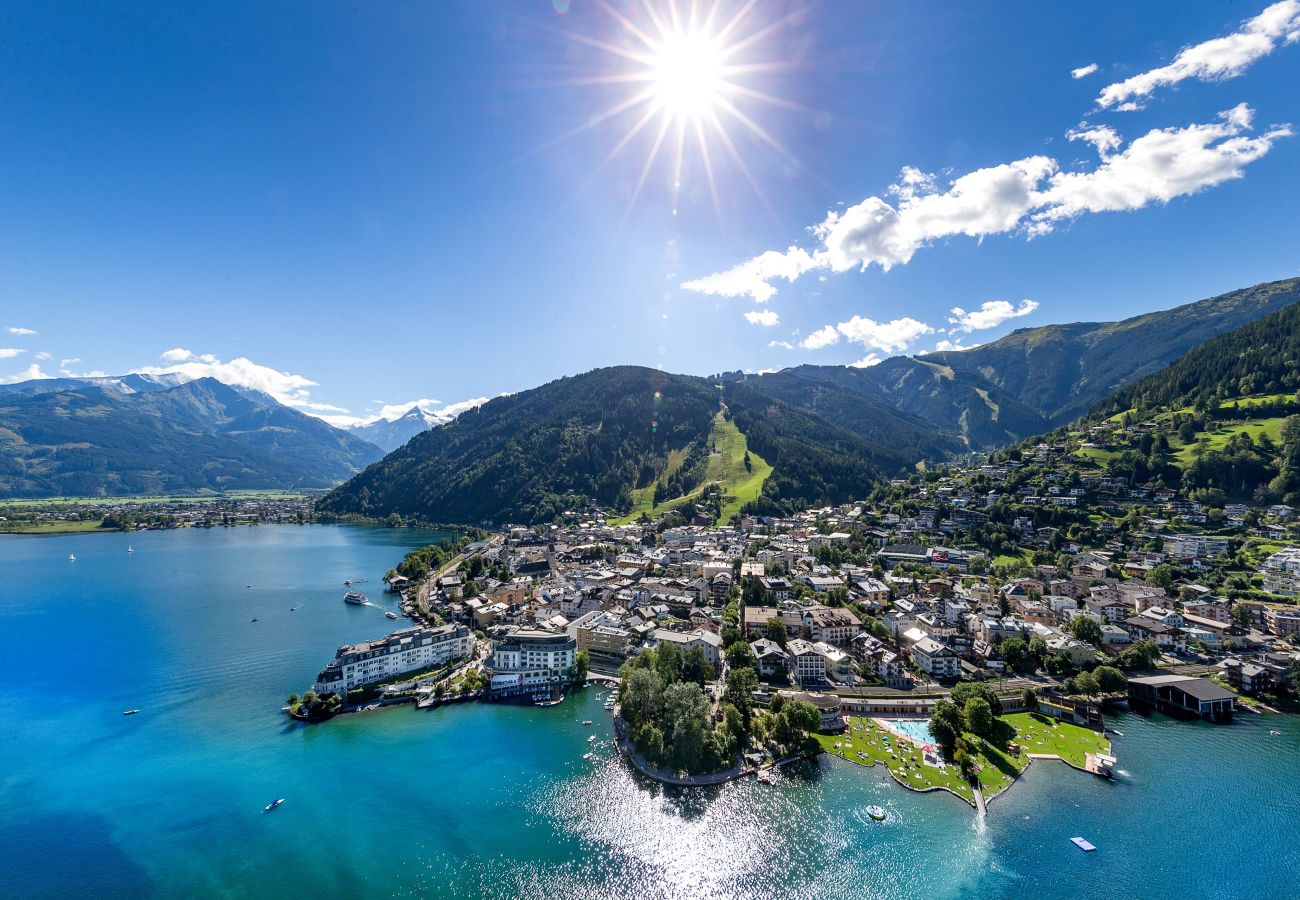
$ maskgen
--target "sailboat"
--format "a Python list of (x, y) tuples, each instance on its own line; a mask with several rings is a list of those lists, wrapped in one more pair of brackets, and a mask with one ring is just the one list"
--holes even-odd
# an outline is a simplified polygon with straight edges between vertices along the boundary
[(69, 554), (68, 559), (70, 561), (76, 561), (76, 557), (75, 554)]
[(132, 553), (134, 552), (133, 547), (134, 546), (129, 545), (127, 551), (128, 553)]

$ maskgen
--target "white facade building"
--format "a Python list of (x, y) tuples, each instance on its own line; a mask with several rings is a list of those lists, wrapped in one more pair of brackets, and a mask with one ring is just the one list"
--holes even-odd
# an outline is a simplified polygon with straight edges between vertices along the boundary
[(437, 666), (469, 655), (473, 646), (473, 634), (463, 625), (446, 625), (437, 628), (415, 627), (399, 630), (383, 638), (340, 647), (334, 660), (318, 674), (314, 690), (318, 693), (334, 693), (344, 696), (353, 688), (396, 678), (406, 673)]

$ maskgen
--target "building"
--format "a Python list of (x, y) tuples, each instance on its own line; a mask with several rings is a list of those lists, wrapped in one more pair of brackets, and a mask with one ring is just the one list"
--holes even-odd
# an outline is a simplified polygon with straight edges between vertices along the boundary
[(462, 625), (446, 625), (435, 628), (415, 627), (399, 630), (382, 638), (339, 647), (335, 658), (318, 675), (313, 690), (320, 694), (333, 693), (346, 697), (348, 692), (361, 686), (396, 679), (405, 674), (443, 665), (453, 660), (468, 657), (472, 650), (474, 639), (469, 629)]
[(1129, 694), (1131, 701), (1168, 713), (1193, 715), (1213, 721), (1224, 721), (1231, 718), (1235, 709), (1236, 694), (1206, 679), (1175, 675), (1148, 676), (1129, 679)]
[(826, 670), (825, 657), (819, 653), (811, 642), (796, 638), (788, 642), (786, 647), (787, 665), (793, 682), (800, 685), (811, 684), (820, 685), (826, 682)]
[(849, 643), (863, 630), (860, 619), (850, 610), (817, 605), (804, 608), (802, 615), (803, 632), (811, 641), (845, 645)]
[(698, 629), (690, 632), (681, 632), (664, 629), (657, 629), (652, 636), (657, 646), (666, 643), (674, 643), (683, 654), (695, 648), (699, 648), (708, 662), (716, 668), (719, 662), (721, 638), (713, 632)]
[(632, 642), (632, 634), (628, 629), (610, 624), (580, 625), (575, 631), (576, 651), (588, 653), (589, 666), (599, 671), (615, 672), (627, 658), (628, 648)]
[(750, 646), (757, 660), (758, 674), (762, 677), (772, 677), (785, 672), (787, 661), (786, 652), (781, 646), (766, 638), (762, 638), (752, 642)]
[(851, 657), (846, 652), (823, 641), (815, 641), (813, 645), (815, 650), (822, 655), (825, 662), (825, 671), (827, 679), (834, 682), (851, 684), (855, 680)]
[(960, 660), (952, 650), (929, 637), (925, 637), (913, 644), (910, 651), (912, 659), (920, 669), (935, 679), (957, 678), (960, 674)]
[(792, 691), (781, 691), (777, 694), (787, 702), (806, 702), (817, 708), (819, 714), (821, 729), (827, 731), (845, 728), (845, 723), (841, 716), (842, 702), (838, 696), (832, 694)]
[(491, 695), (496, 696), (507, 696), (532, 690), (552, 688), (564, 683), (571, 677), (576, 657), (576, 637), (568, 634), (520, 627), (495, 644), (485, 666), (491, 677)]
[(756, 606), (746, 606), (744, 610), (744, 629), (746, 637), (752, 639), (763, 634), (768, 624), (771, 619), (780, 617), (780, 610), (774, 607)]

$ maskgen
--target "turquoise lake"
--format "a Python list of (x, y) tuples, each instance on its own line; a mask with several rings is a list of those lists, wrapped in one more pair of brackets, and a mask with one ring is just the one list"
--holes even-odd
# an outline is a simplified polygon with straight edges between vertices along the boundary
[[(1154, 898), (1296, 897), (1300, 840), (1300, 725), (1294, 717), (1242, 715), (1229, 727), (1126, 715), (1112, 719), (1121, 776), (1110, 784), (1051, 762), (1039, 762), (980, 819), (951, 796), (910, 794), (876, 771), (825, 758), (768, 787), (747, 781), (710, 790), (668, 791), (639, 781), (611, 751), (608, 717), (591, 687), (552, 710), (477, 704), (423, 712), (404, 706), (307, 727), (289, 723), (279, 711), (287, 694), (304, 689), (340, 643), (382, 635), (394, 626), (379, 609), (343, 605), (344, 579), (367, 578), (361, 589), (389, 607), (378, 579), (406, 550), (438, 538), (437, 533), (352, 526), (289, 526), (48, 537), (0, 537), (0, 630), (8, 656), (0, 702), (0, 897), (278, 897), (443, 896), (447, 897)], [(874, 802), (889, 810), (888, 822), (874, 824), (861, 810)], [(1085, 855), (1068, 842), (1078, 834), (1100, 847)], [(593, 733), (599, 759), (583, 761)], [(286, 804), (268, 815), (262, 807), (280, 796)]]

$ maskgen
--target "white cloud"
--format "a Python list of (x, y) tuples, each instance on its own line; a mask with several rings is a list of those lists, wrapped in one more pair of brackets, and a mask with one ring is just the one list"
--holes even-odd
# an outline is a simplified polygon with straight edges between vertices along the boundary
[(848, 364), (848, 367), (857, 368), (868, 368), (877, 365), (884, 360), (876, 353), (871, 353), (865, 357), (854, 362)]
[(769, 309), (748, 311), (744, 313), (745, 319), (751, 324), (769, 327), (777, 325), (779, 321), (778, 313)]
[(841, 337), (835, 326), (827, 325), (810, 334), (800, 342), (800, 346), (806, 349), (820, 349), (837, 343)]
[(792, 350), (796, 348), (791, 342), (784, 340), (771, 340), (768, 344), (768, 348), (780, 348), (788, 350)]
[(857, 343), (868, 349), (892, 352), (904, 351), (909, 347), (921, 336), (935, 333), (935, 329), (929, 325), (910, 317), (904, 317), (887, 322), (877, 322), (871, 319), (855, 315), (849, 320), (838, 324), (835, 329), (850, 342)]
[(1036, 310), (1039, 305), (1035, 300), (1024, 299), (1017, 308), (1006, 300), (993, 300), (984, 302), (977, 310), (967, 311), (959, 307), (954, 307), (947, 321), (954, 326), (953, 332), (971, 332), (995, 327), (1011, 319), (1028, 315)]
[(1099, 93), (1098, 107), (1128, 110), (1141, 108), (1141, 103), (1160, 87), (1174, 85), (1188, 79), (1204, 81), (1219, 81), (1237, 77), (1254, 62), (1272, 52), (1280, 42), (1290, 44), (1300, 39), (1300, 0), (1282, 0), (1269, 6), (1258, 15), (1244, 22), (1238, 31), (1194, 45), (1183, 48), (1170, 64), (1138, 74), (1122, 81), (1108, 85)]
[(729, 270), (681, 284), (682, 288), (709, 295), (735, 297), (748, 295), (757, 302), (764, 303), (777, 292), (768, 282), (779, 277), (791, 282), (819, 264), (803, 249), (791, 246), (786, 252), (768, 251)]
[(65, 358), (60, 361), (60, 368), (66, 368), (74, 364), (81, 362), (81, 358)]
[(1068, 132), (1066, 137), (1071, 141), (1083, 141), (1092, 145), (1100, 156), (1104, 158), (1122, 146), (1123, 140), (1115, 130), (1105, 125), (1086, 125)]
[(1056, 223), (1089, 212), (1135, 210), (1156, 202), (1167, 202), (1243, 176), (1243, 168), (1266, 154), (1277, 139), (1293, 134), (1289, 125), (1277, 126), (1254, 138), (1242, 134), (1250, 127), (1253, 111), (1243, 103), (1232, 109), (1220, 113), (1220, 121), (1178, 128), (1154, 129), (1108, 157), (1093, 171), (1056, 173), (1039, 197), (1040, 210), (1031, 217), (1030, 234), (1049, 232)]
[(6, 329), (9, 334), (20, 336), (30, 336), (37, 335), (39, 332), (28, 328), (11, 326)]
[(23, 371), (7, 377), (0, 377), (0, 384), (11, 384), (34, 380), (46, 380), (54, 377), (42, 371), (38, 363), (32, 363), (28, 368)]
[(1095, 62), (1078, 68), (1072, 69), (1070, 74), (1073, 79), (1081, 79), (1097, 72), (1099, 67)]
[(935, 352), (958, 351), (973, 349), (981, 345), (979, 343), (967, 344), (962, 344), (962, 337), (955, 340), (940, 340), (935, 347)]
[(21, 348), (0, 348), (0, 359), (8, 359), (16, 357), (26, 352), (26, 350)]
[(34, 354), (34, 359), (42, 361), (48, 361), (53, 359), (52, 354), (46, 351), (41, 351)]
[(171, 364), (138, 368), (131, 371), (141, 374), (161, 374), (176, 373), (191, 379), (210, 377), (227, 384), (259, 390), (271, 396), (279, 402), (306, 412), (328, 412), (347, 413), (345, 408), (317, 402), (312, 399), (310, 389), (319, 384), (303, 376), (284, 372), (255, 363), (243, 356), (224, 363), (211, 354), (195, 355), (180, 347), (162, 353), (162, 358)]
[(1093, 170), (1062, 172), (1056, 160), (1045, 156), (1033, 156), (961, 175), (939, 191), (934, 178), (909, 167), (885, 193), (898, 199), (895, 205), (876, 195), (842, 211), (830, 211), (822, 222), (809, 229), (821, 244), (811, 252), (800, 247), (766, 252), (726, 271), (682, 284), (685, 289), (721, 296), (747, 296), (764, 303), (777, 292), (771, 281), (781, 277), (789, 282), (814, 269), (842, 272), (877, 265), (884, 270), (908, 263), (916, 251), (939, 239), (960, 235), (977, 238), (1016, 231), (1032, 237), (1052, 231), (1055, 224), (1083, 213), (1139, 209), (1153, 202), (1166, 202), (1242, 176), (1243, 167), (1266, 154), (1278, 138), (1292, 135), (1290, 125), (1279, 125), (1256, 137), (1245, 136), (1253, 113), (1244, 103), (1219, 115), (1219, 121), (1180, 128), (1154, 129), (1125, 146), (1117, 133), (1105, 127), (1084, 127), (1071, 132), (1071, 139), (1092, 142), (1102, 157)]

